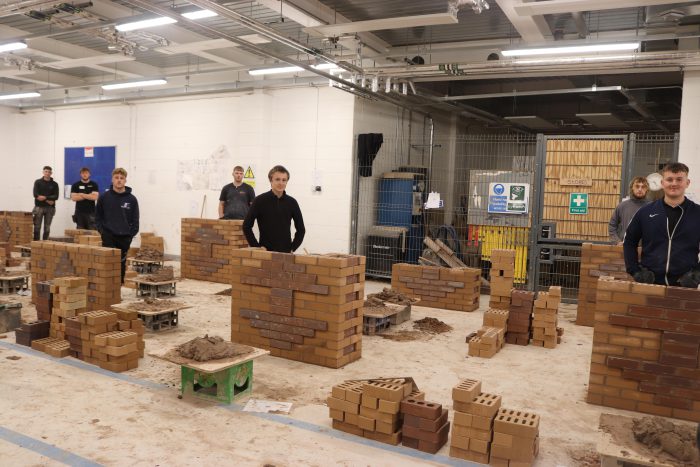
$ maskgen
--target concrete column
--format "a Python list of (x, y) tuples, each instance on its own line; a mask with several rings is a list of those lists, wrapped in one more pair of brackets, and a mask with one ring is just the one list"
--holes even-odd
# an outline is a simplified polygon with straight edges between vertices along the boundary
[(690, 170), (689, 176), (691, 183), (688, 192), (689, 197), (693, 199), (697, 202), (700, 201), (700, 71), (686, 71), (684, 75), (680, 130), (679, 161), (687, 165)]

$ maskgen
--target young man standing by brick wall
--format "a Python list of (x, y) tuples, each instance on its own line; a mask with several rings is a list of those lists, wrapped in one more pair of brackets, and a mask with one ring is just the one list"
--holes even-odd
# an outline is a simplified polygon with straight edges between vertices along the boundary
[(127, 171), (122, 168), (115, 168), (112, 173), (112, 184), (108, 190), (100, 196), (97, 202), (95, 220), (97, 228), (101, 235), (103, 247), (116, 248), (121, 251), (121, 282), (124, 282), (127, 254), (132, 240), (139, 230), (139, 208), (137, 199), (132, 193), (132, 189), (126, 185)]
[(635, 177), (630, 184), (629, 191), (629, 197), (621, 202), (616, 208), (609, 222), (609, 235), (612, 243), (618, 245), (622, 244), (626, 229), (633, 217), (640, 208), (649, 203), (646, 197), (649, 187), (647, 180), (643, 177)]
[(50, 233), (50, 226), (55, 213), (55, 204), (59, 194), (58, 184), (52, 179), (52, 168), (49, 166), (43, 166), (43, 177), (35, 181), (33, 188), (33, 194), (35, 206), (32, 212), (34, 229), (33, 232), (33, 240), (39, 240), (42, 222), (43, 220), (43, 240), (48, 240)]
[(233, 170), (233, 175), (234, 181), (224, 186), (221, 192), (218, 213), (220, 219), (229, 219), (240, 220), (244, 219), (255, 197), (255, 191), (251, 186), (243, 182), (244, 170), (242, 166), (236, 166)]
[[(628, 226), (623, 245), (626, 270), (638, 282), (693, 288), (697, 288), (700, 283), (700, 265), (698, 261), (700, 250), (700, 206), (685, 197), (685, 192), (690, 183), (687, 165), (680, 163), (669, 163), (662, 170), (662, 185), (664, 197), (639, 209)], [(638, 257), (637, 247), (641, 239), (642, 245), (641, 261)]]

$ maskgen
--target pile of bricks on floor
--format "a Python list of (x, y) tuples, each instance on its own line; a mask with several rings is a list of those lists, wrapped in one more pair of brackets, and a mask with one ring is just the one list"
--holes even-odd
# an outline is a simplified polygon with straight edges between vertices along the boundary
[(326, 255), (299, 255), (271, 252), (253, 248), (232, 250), (232, 263), (236, 268), (232, 276), (231, 341), (268, 349), (272, 355), (333, 368), (339, 368), (361, 357), (365, 269), (365, 258), (360, 256), (330, 254)]
[(15, 246), (22, 245), (29, 245), (33, 237), (33, 217), (31, 212), (9, 211), (0, 211), (0, 232), (4, 232), (3, 241), (8, 242), (10, 252)]
[(35, 241), (31, 243), (32, 251), (31, 263), (32, 297), (37, 297), (37, 284), (57, 277), (70, 276), (83, 277), (87, 279), (87, 310), (108, 309), (110, 305), (121, 302), (121, 290), (120, 251), (116, 249), (49, 241)]
[(130, 269), (125, 270), (125, 274), (123, 286), (124, 287), (132, 289), (136, 289), (136, 284), (133, 279), (137, 279), (139, 275), (137, 271)]
[(50, 333), (50, 337), (61, 339), (65, 339), (65, 320), (76, 316), (87, 311), (87, 279), (82, 277), (61, 277), (53, 279), (51, 287), (52, 300), (53, 306), (50, 319), (51, 324)]
[(532, 341), (533, 345), (549, 348), (555, 348), (558, 343), (560, 343), (563, 330), (557, 326), (558, 322), (558, 310), (561, 300), (561, 288), (558, 286), (551, 286), (548, 292), (539, 292), (537, 298), (534, 302), (534, 307), (532, 323)]
[[(140, 250), (146, 251), (151, 250), (156, 252), (160, 254), (160, 259), (162, 259), (164, 254), (164, 238), (161, 236), (157, 236), (152, 232), (140, 232)], [(138, 252), (143, 255), (141, 251)]]
[(477, 335), (471, 338), (468, 343), (468, 355), (486, 358), (492, 358), (503, 346), (505, 342), (505, 336), (509, 314), (508, 310), (490, 309), (484, 313), (482, 327), (477, 331)]
[(613, 277), (620, 280), (634, 281), (626, 272), (623, 254), (623, 246), (611, 245), (583, 243), (581, 250), (579, 288), (576, 325), (593, 326), (595, 321), (596, 301), (597, 286), (599, 277), (604, 276)]
[(248, 244), (242, 230), (242, 220), (222, 220), (191, 218), (183, 218), (181, 222), (181, 277), (220, 283), (231, 284), (234, 272), (238, 268), (232, 261), (234, 257), (233, 252), (240, 248), (247, 248)]
[(480, 270), (473, 268), (450, 268), (397, 263), (392, 266), (392, 275), (391, 286), (393, 290), (414, 297), (420, 298), (422, 306), (470, 312), (478, 309), (480, 294)]
[(481, 392), (481, 381), (469, 379), (459, 383), (452, 391), (454, 413), (450, 446), (450, 456), (494, 466), (511, 467), (527, 467), (533, 464), (539, 449), (539, 415), (527, 412), (501, 408), (502, 397), (498, 395)]
[(520, 345), (528, 345), (530, 341), (532, 329), (532, 314), (535, 298), (535, 292), (514, 289), (511, 294), (511, 303), (509, 312), (505, 337), (506, 343)]
[(638, 283), (615, 280), (611, 277), (601, 277), (597, 287), (597, 300), (587, 401), (591, 403), (661, 416), (700, 422), (700, 372), (698, 368), (698, 355), (700, 343), (700, 290)]
[(491, 255), (490, 284), (490, 297), (489, 308), (496, 309), (508, 310), (511, 302), (511, 292), (513, 288), (515, 267), (515, 250), (503, 249), (493, 249)]

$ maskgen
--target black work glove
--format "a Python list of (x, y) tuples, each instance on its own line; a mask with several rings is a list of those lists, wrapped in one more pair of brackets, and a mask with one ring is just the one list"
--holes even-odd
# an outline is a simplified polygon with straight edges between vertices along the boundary
[(696, 268), (692, 269), (681, 276), (678, 280), (678, 284), (682, 287), (688, 288), (697, 289), (700, 284), (700, 268)]
[(635, 272), (633, 275), (634, 281), (641, 283), (653, 284), (655, 281), (655, 274), (650, 270), (642, 266), (641, 266), (639, 271)]

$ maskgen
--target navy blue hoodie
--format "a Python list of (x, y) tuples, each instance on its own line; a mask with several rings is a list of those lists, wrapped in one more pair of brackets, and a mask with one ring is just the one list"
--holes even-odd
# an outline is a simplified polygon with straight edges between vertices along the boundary
[[(639, 209), (628, 226), (624, 240), (624, 256), (627, 273), (634, 274), (642, 266), (654, 272), (656, 278), (655, 283), (662, 285), (677, 285), (677, 279), (690, 270), (698, 266), (698, 256), (700, 248), (700, 206), (687, 198), (680, 205), (682, 213), (674, 230), (669, 233), (668, 224), (668, 219), (663, 199), (655, 201)], [(637, 247), (641, 238), (642, 244), (641, 263), (638, 259)]]
[(114, 191), (112, 185), (108, 190), (100, 195), (96, 204), (95, 221), (98, 231), (106, 230), (114, 235), (123, 236), (135, 236), (139, 230), (139, 208), (137, 198), (132, 194), (132, 190), (128, 185), (123, 193), (118, 193)]

